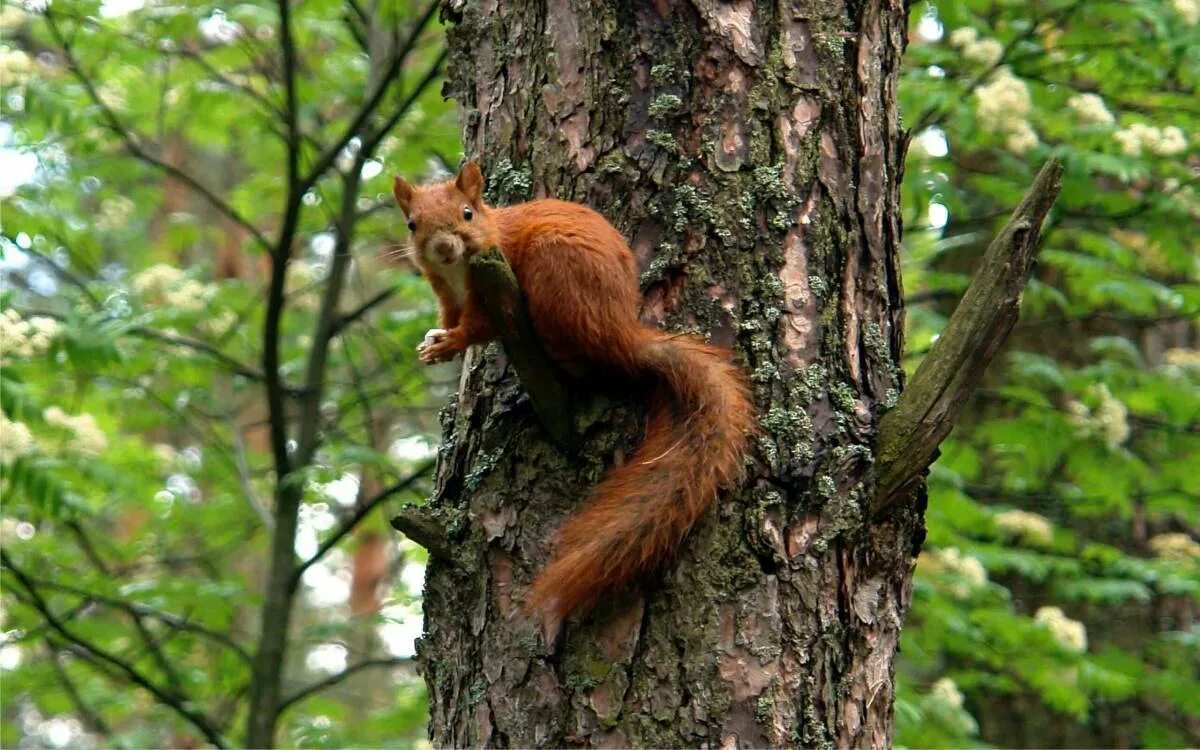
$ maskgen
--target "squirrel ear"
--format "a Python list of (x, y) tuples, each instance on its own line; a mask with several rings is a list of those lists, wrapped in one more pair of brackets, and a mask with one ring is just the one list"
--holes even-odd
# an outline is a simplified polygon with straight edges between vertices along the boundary
[(393, 182), (393, 192), (395, 199), (406, 215), (409, 213), (414, 192), (413, 186), (402, 178), (396, 175)]
[(464, 164), (457, 176), (455, 186), (473, 203), (478, 203), (481, 199), (483, 184), (483, 180), (480, 168), (476, 161), (472, 160)]

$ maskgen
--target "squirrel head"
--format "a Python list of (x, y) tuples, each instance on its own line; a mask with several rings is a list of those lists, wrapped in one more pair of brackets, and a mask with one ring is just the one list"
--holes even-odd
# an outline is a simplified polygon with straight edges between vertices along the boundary
[(399, 205), (407, 217), (411, 243), (420, 262), (436, 267), (451, 266), (499, 244), (499, 236), (489, 208), (482, 200), (483, 178), (477, 162), (469, 161), (462, 168), (454, 180), (430, 185), (415, 187), (400, 177), (394, 178), (393, 193)]

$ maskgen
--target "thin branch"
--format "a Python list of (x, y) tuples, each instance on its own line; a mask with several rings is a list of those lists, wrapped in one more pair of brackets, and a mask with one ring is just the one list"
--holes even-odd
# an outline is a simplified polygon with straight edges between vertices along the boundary
[(232, 221), (245, 229), (263, 248), (269, 248), (270, 244), (260, 230), (212, 191), (187, 172), (149, 153), (141, 144), (141, 140), (132, 129), (123, 124), (118, 116), (103, 100), (91, 79), (85, 74), (68, 41), (57, 24), (48, 5), (44, 13), (52, 36), (61, 48), (70, 70), (76, 79), (84, 88), (94, 105), (99, 109), (108, 128), (121, 139), (128, 151), (136, 158), (160, 170), (183, 183)]
[(129, 329), (128, 333), (144, 338), (155, 340), (189, 349), (205, 355), (220, 363), (233, 373), (257, 381), (261, 381), (265, 378), (262, 372), (231, 357), (210, 344), (193, 338), (172, 334), (142, 326), (137, 326)]
[(178, 50), (176, 54), (185, 59), (194, 62), (213, 78), (225, 86), (243, 93), (264, 108), (267, 114), (281, 120), (284, 112), (277, 102), (273, 101), (248, 85), (231, 80), (209, 62), (201, 51), (185, 47)]
[(233, 450), (238, 479), (244, 497), (247, 503), (262, 522), (266, 529), (271, 530), (274, 526), (274, 519), (269, 510), (260, 503), (250, 480), (250, 473), (246, 458), (246, 451), (241, 429), (236, 423), (231, 413), (227, 421), (232, 436)]
[(412, 107), (416, 100), (442, 73), (443, 66), (448, 56), (448, 50), (443, 49), (439, 55), (413, 90), (387, 119), (384, 124), (364, 141), (364, 150), (373, 150), (386, 135)]
[(374, 308), (391, 298), (397, 291), (393, 288), (388, 288), (379, 292), (350, 312), (340, 316), (334, 322), (330, 335), (335, 336), (339, 335), (341, 331), (364, 316)]
[(411, 658), (371, 659), (362, 661), (348, 667), (344, 670), (299, 690), (282, 701), (279, 709), (281, 713), (294, 704), (303, 700), (314, 694), (327, 689), (344, 681), (354, 674), (365, 669), (380, 667), (394, 667), (411, 665)]
[(50, 268), (55, 275), (80, 290), (83, 295), (87, 298), (94, 308), (102, 308), (103, 303), (90, 289), (86, 281), (55, 261), (54, 259), (31, 246), (22, 251), (31, 256)]
[(262, 365), (267, 398), (270, 441), (275, 473), (275, 524), (272, 530), (267, 574), (263, 596), (258, 644), (253, 662), (247, 713), (245, 744), (252, 747), (273, 747), (279, 714), (282, 672), (293, 601), (290, 583), (295, 563), (294, 547), (302, 492), (288, 448), (288, 417), (284, 400), (285, 387), (280, 367), (280, 344), (285, 297), (286, 273), (299, 225), (303, 196), (307, 188), (301, 185), (299, 176), (300, 140), (296, 84), (297, 58), (292, 33), (291, 0), (278, 0), (279, 41), (282, 54), (285, 91), (287, 185), (283, 217), (277, 241), (270, 251), (272, 264), (266, 313), (264, 318)]
[(361, 165), (372, 154), (372, 149), (362, 148), (356, 157), (353, 167), (345, 176), (335, 246), (318, 313), (305, 375), (304, 394), (301, 404), (297, 457), (301, 465), (307, 464), (317, 447), (319, 441), (320, 403), (324, 392), (328, 355), (338, 317), (337, 311), (351, 258), (351, 249), (356, 225), (355, 206), (361, 178)]
[(0, 548), (0, 564), (12, 573), (28, 595), (30, 604), (60, 637), (81, 648), (101, 662), (113, 668), (127, 680), (150, 693), (159, 702), (172, 710), (199, 730), (209, 742), (220, 748), (227, 746), (219, 731), (207, 717), (188, 707), (190, 701), (156, 684), (126, 661), (79, 636), (68, 628), (53, 612), (36, 587), (31, 578), (15, 565), (7, 553)]
[(431, 459), (417, 468), (408, 476), (376, 494), (364, 502), (339, 526), (337, 530), (322, 542), (315, 553), (297, 567), (292, 584), (293, 590), (297, 587), (305, 571), (318, 562), (347, 535), (353, 531), (360, 523), (384, 501), (408, 489), (419, 480), (428, 474), (436, 465), (436, 461)]
[[(128, 614), (144, 645), (176, 694), (182, 694), (182, 683), (172, 664), (167, 660), (158, 643), (138, 612), (130, 608), (123, 610)], [(76, 519), (66, 522), (66, 525), (76, 539), (85, 556), (99, 573), (108, 578), (113, 573), (98, 551), (90, 536)]]
[(144, 617), (155, 619), (176, 630), (195, 633), (232, 650), (244, 661), (249, 662), (250, 656), (244, 648), (227, 635), (195, 623), (179, 615), (158, 610), (143, 604), (82, 589), (55, 581), (38, 578), (27, 573), (31, 581), (40, 588), (58, 591), (80, 597), (93, 603), (111, 607)]
[[(188, 349), (207, 356), (219, 363), (231, 372), (256, 381), (261, 381), (265, 378), (262, 372), (251, 367), (226, 354), (216, 347), (201, 340), (162, 331), (144, 326), (134, 326), (125, 330), (126, 334), (157, 341)], [(36, 316), (47, 317), (63, 322), (69, 318), (65, 315), (56, 311), (37, 309), (22, 309), (22, 316)]]
[(1032, 271), (1040, 244), (1042, 223), (1061, 190), (1062, 165), (1053, 158), (1045, 164), (1007, 224), (989, 246), (971, 284), (941, 334), (903, 392), (896, 406), (881, 418), (877, 438), (877, 460), (874, 470), (875, 492), (871, 504), (872, 517), (878, 517), (911, 494), (908, 490), (926, 471), (985, 370), (1019, 317), (1020, 295)]
[(451, 540), (449, 531), (450, 523), (440, 515), (439, 510), (428, 506), (406, 505), (401, 507), (395, 516), (390, 521), (390, 526), (424, 548), (433, 556), (445, 561), (454, 561), (456, 557), (456, 549)]
[(84, 701), (74, 682), (59, 661), (58, 650), (50, 637), (46, 637), (43, 642), (48, 653), (48, 657), (56, 676), (85, 726), (89, 726), (91, 730), (107, 737), (111, 737), (112, 731), (103, 718)]
[(441, 0), (434, 0), (426, 6), (421, 15), (411, 28), (408, 35), (399, 48), (393, 54), (390, 64), (379, 78), (377, 86), (341, 135), (316, 160), (301, 184), (305, 191), (318, 181), (322, 175), (332, 167), (338, 157), (350, 142), (364, 132), (366, 125), (381, 104), (392, 82), (398, 78), (403, 64), (413, 49), (419, 36), (441, 5)]

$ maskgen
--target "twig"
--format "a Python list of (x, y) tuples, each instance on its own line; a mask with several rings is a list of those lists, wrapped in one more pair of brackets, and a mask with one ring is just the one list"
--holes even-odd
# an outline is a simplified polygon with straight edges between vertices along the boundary
[(300, 404), (299, 433), (296, 455), (299, 465), (307, 465), (319, 443), (320, 407), (327, 376), (327, 359), (337, 323), (340, 300), (351, 258), (351, 248), (356, 224), (355, 207), (363, 163), (372, 153), (372, 149), (362, 148), (356, 156), (353, 167), (343, 178), (342, 205), (336, 229), (336, 240), (331, 263), (321, 300), (305, 374), (304, 394)]
[(940, 335), (894, 407), (880, 421), (877, 438), (877, 458), (874, 474), (875, 487), (871, 505), (872, 517), (878, 517), (910, 494), (906, 490), (925, 472), (996, 352), (1004, 341), (1019, 316), (1020, 294), (1032, 271), (1041, 237), (1040, 227), (1061, 189), (1062, 165), (1054, 158), (1047, 162), (1006, 225), (989, 246), (971, 284)]
[(159, 701), (197, 728), (211, 743), (220, 748), (227, 746), (219, 731), (207, 717), (188, 707), (189, 700), (169, 692), (149, 679), (129, 663), (79, 636), (68, 628), (54, 613), (38, 591), (35, 584), (21, 569), (14, 565), (7, 552), (0, 550), (0, 563), (14, 575), (28, 596), (29, 603), (59, 636), (81, 648), (101, 662), (113, 668), (127, 680), (147, 691)]
[(90, 289), (86, 281), (35, 248), (31, 246), (22, 251), (32, 256), (51, 269), (54, 274), (80, 290), (82, 294), (86, 297), (93, 307), (99, 309), (103, 307), (103, 303)]
[(302, 689), (281, 701), (279, 709), (281, 713), (292, 705), (305, 699), (312, 695), (342, 682), (354, 674), (365, 669), (379, 667), (393, 667), (411, 665), (411, 659), (398, 658), (371, 659), (356, 663), (339, 672)]
[(448, 50), (443, 49), (439, 55), (413, 90), (389, 117), (380, 128), (364, 140), (364, 148), (368, 147), (373, 150), (387, 134), (411, 108), (417, 99), (442, 73), (443, 66), (448, 56)]
[(337, 530), (322, 542), (315, 553), (297, 567), (292, 583), (293, 590), (298, 585), (305, 571), (319, 561), (366, 517), (384, 501), (408, 489), (431, 471), (436, 464), (435, 460), (430, 460), (421, 465), (408, 476), (376, 494), (361, 504), (350, 517), (339, 526)]
[[(216, 347), (200, 340), (143, 326), (133, 326), (123, 332), (127, 334), (185, 348), (207, 356), (222, 365), (232, 373), (260, 382), (265, 378), (262, 372), (226, 354)], [(35, 316), (48, 317), (64, 323), (69, 316), (51, 310), (35, 309), (21, 309), (22, 317)]]
[(390, 521), (391, 526), (428, 551), (433, 556), (448, 561), (455, 560), (456, 553), (449, 536), (448, 525), (436, 516), (436, 511), (426, 506), (404, 505)]
[(182, 347), (206, 355), (224, 366), (233, 373), (255, 381), (261, 381), (265, 378), (262, 372), (231, 357), (215, 347), (200, 340), (156, 330), (142, 326), (136, 326), (127, 330), (130, 334)]
[(260, 503), (250, 480), (250, 472), (246, 457), (246, 451), (241, 429), (237, 424), (231, 413), (227, 420), (232, 438), (232, 451), (238, 479), (244, 497), (247, 503), (262, 522), (266, 530), (272, 530), (274, 526), (274, 519), (269, 510)]
[(244, 661), (249, 661), (249, 655), (244, 648), (234, 641), (227, 635), (190, 621), (178, 615), (158, 610), (143, 604), (82, 589), (55, 581), (37, 578), (27, 573), (31, 581), (41, 588), (59, 591), (81, 597), (94, 603), (108, 606), (157, 620), (176, 630), (191, 632), (209, 639), (232, 650)]
[(404, 62), (414, 47), (420, 34), (441, 5), (441, 0), (433, 0), (423, 11), (421, 16), (416, 20), (404, 42), (394, 53), (390, 64), (380, 78), (378, 84), (341, 136), (319, 156), (308, 172), (302, 183), (305, 190), (317, 182), (320, 178), (334, 163), (344, 148), (355, 138), (361, 136), (367, 123), (380, 105), (393, 80), (397, 79)]
[[(138, 632), (143, 644), (161, 671), (165, 676), (173, 691), (179, 695), (182, 691), (182, 683), (172, 664), (168, 661), (155, 638), (146, 625), (140, 613), (132, 608), (124, 608)], [(103, 559), (90, 537), (78, 521), (73, 520), (66, 523), (66, 527), (72, 532), (85, 556), (99, 573), (107, 577), (112, 576), (112, 571)]]
[(85, 725), (91, 728), (91, 730), (107, 737), (111, 737), (112, 731), (103, 718), (84, 701), (74, 682), (59, 661), (58, 651), (51, 637), (47, 636), (43, 641), (47, 651), (49, 660), (56, 675), (65, 692)]
[(103, 100), (91, 79), (84, 73), (67, 40), (58, 25), (48, 6), (44, 13), (51, 34), (62, 49), (64, 57), (73, 75), (84, 88), (92, 102), (99, 109), (108, 128), (121, 139), (128, 151), (136, 158), (162, 171), (185, 184), (233, 222), (244, 228), (263, 248), (269, 248), (270, 244), (259, 229), (189, 173), (149, 153), (142, 145), (132, 130), (122, 123), (115, 113)]
[(395, 294), (395, 288), (388, 288), (379, 292), (352, 311), (341, 316), (336, 319), (330, 333), (331, 336), (336, 336), (344, 329), (364, 316), (375, 307), (389, 299)]

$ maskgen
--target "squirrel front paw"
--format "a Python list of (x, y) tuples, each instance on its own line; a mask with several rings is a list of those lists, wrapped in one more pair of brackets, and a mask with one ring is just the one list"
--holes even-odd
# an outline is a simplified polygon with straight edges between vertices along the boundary
[(446, 329), (430, 329), (426, 334), (423, 340), (417, 347), (418, 358), (425, 364), (433, 364), (448, 361), (454, 357), (461, 348), (455, 345)]

